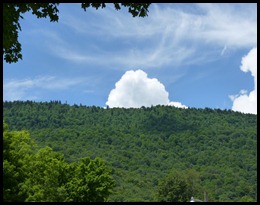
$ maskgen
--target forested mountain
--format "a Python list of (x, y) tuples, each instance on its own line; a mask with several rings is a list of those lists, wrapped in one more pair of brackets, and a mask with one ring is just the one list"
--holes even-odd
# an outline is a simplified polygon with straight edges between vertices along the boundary
[(80, 105), (71, 106), (57, 101), (36, 103), (31, 101), (3, 102), (3, 119), (7, 124), (10, 130), (29, 130), (31, 137), (41, 147), (50, 146), (53, 150), (64, 154), (65, 161), (71, 163), (88, 156), (92, 159), (99, 157), (112, 165), (113, 169), (112, 173), (116, 183), (114, 193), (109, 196), (109, 201), (166, 201), (171, 199), (162, 198), (165, 191), (163, 187), (173, 174), (177, 172), (186, 176), (192, 176), (190, 172), (197, 176), (195, 185), (192, 180), (187, 183), (187, 187), (197, 187), (196, 191), (192, 192), (196, 198), (203, 199), (203, 191), (208, 192), (209, 201), (256, 201), (257, 173), (257, 116), (252, 114), (244, 114), (229, 110), (211, 109), (207, 108), (203, 109), (190, 108), (186, 109), (177, 108), (170, 106), (157, 106), (125, 109), (121, 108), (102, 108), (93, 106), (89, 107)]

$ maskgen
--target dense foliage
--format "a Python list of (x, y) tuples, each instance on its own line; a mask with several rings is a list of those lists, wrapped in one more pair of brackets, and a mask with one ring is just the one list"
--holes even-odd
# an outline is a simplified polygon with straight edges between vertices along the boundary
[(192, 169), (189, 169), (184, 171), (182, 170), (176, 171), (178, 170), (174, 170), (159, 183), (158, 193), (158, 197), (159, 201), (168, 202), (186, 202), (190, 200), (192, 195), (193, 196), (202, 191), (199, 173), (198, 173)]
[[(86, 156), (92, 159), (99, 157), (112, 164), (113, 168), (113, 177), (116, 181), (115, 193), (111, 194), (107, 200), (112, 201), (170, 201), (171, 193), (160, 192), (170, 180), (178, 182), (172, 173), (177, 173), (184, 176), (179, 181), (185, 181), (188, 194), (192, 193), (194, 198), (203, 199), (203, 192), (208, 191), (209, 201), (256, 201), (257, 173), (257, 151), (256, 147), (257, 125), (257, 115), (245, 114), (229, 110), (211, 109), (207, 108), (203, 109), (190, 108), (186, 109), (177, 108), (170, 106), (161, 106), (143, 107), (138, 109), (110, 108), (106, 109), (94, 106), (89, 107), (80, 105), (71, 106), (57, 101), (36, 103), (31, 101), (3, 102), (3, 118), (12, 130), (29, 130), (31, 136), (40, 147), (48, 146), (55, 151), (63, 152), (66, 163), (73, 163)], [(187, 170), (199, 177), (195, 182), (195, 186), (188, 180), (190, 175)], [(71, 184), (73, 188), (79, 184)], [(194, 189), (190, 187), (199, 187)]]
[(104, 161), (98, 157), (92, 160), (88, 157), (82, 158), (77, 164), (76, 162), (69, 164), (64, 161), (63, 154), (53, 151), (49, 146), (36, 150), (36, 145), (30, 137), (28, 132), (24, 131), (20, 131), (12, 132), (8, 130), (7, 124), (4, 123), (3, 138), (3, 197), (5, 202), (29, 202), (33, 201), (42, 202), (64, 202), (68, 201), (85, 202), (104, 202), (112, 192), (112, 189), (115, 185), (115, 181), (112, 179), (111, 172), (106, 166)]

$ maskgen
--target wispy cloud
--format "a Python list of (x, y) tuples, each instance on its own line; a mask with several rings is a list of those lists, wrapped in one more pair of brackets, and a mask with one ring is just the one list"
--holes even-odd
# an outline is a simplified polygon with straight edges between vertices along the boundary
[[(111, 42), (111, 49), (107, 50), (102, 50), (92, 53), (84, 53), (73, 51), (68, 52), (61, 49), (55, 53), (69, 60), (89, 62), (93, 63), (102, 62), (127, 67), (132, 64), (137, 66), (150, 67), (159, 67), (171, 64), (187, 63), (189, 62), (194, 63), (195, 61), (200, 62), (208, 58), (209, 53), (217, 53), (223, 46), (243, 48), (256, 45), (256, 13), (249, 9), (247, 4), (243, 5), (244, 9), (240, 10), (235, 9), (241, 5), (233, 4), (196, 4), (196, 7), (202, 11), (195, 14), (176, 9), (173, 3), (171, 7), (164, 7), (153, 3), (150, 8), (149, 17), (145, 18), (133, 18), (128, 13), (118, 12), (109, 7), (92, 13), (96, 18), (88, 19), (88, 15), (83, 19), (78, 16), (72, 16), (66, 13), (60, 21), (72, 30), (85, 35), (91, 39), (91, 35), (100, 36), (101, 40)], [(120, 46), (129, 44), (127, 49), (121, 49)], [(211, 48), (206, 50), (205, 46), (212, 45), (215, 50)]]
[(42, 77), (37, 77), (32, 79), (28, 79), (16, 80), (18, 79), (5, 80), (3, 86), (3, 95), (4, 100), (10, 101), (17, 100), (33, 100), (41, 98), (40, 90), (38, 89), (45, 89), (54, 91), (55, 90), (65, 90), (73, 86), (77, 85), (86, 81), (84, 78), (59, 78), (52, 76), (40, 76)]
[[(195, 8), (201, 12), (189, 13), (173, 5), (168, 7), (160, 6), (152, 3), (148, 18), (134, 18), (126, 12), (119, 12), (114, 9), (112, 5), (98, 11), (90, 9), (85, 13), (71, 16), (68, 12), (61, 12), (60, 23), (67, 26), (75, 35), (76, 39), (78, 34), (82, 40), (88, 39), (90, 46), (96, 47), (96, 42), (90, 42), (93, 37), (100, 36), (99, 44), (105, 43), (108, 45), (105, 49), (98, 48), (93, 51), (83, 48), (75, 48), (72, 41), (65, 44), (60, 42), (49, 43), (54, 54), (60, 57), (75, 62), (82, 63), (101, 64), (126, 68), (130, 65), (141, 67), (145, 69), (153, 67), (160, 67), (172, 64), (178, 65), (199, 63), (210, 58), (218, 58), (220, 50), (224, 47), (221, 53), (222, 55), (227, 47), (242, 48), (248, 48), (256, 45), (257, 40), (256, 13), (256, 4), (251, 5), (245, 4), (241, 10), (236, 8), (242, 8), (240, 4), (195, 4)], [(204, 49), (211, 44), (210, 49)]]
[(230, 46), (238, 48), (249, 48), (255, 46), (257, 42), (257, 4), (239, 4), (235, 3), (229, 4), (207, 4), (201, 3), (203, 4), (196, 4), (206, 13), (201, 17), (202, 21), (201, 27), (195, 36), (196, 38), (211, 43)]
[(223, 56), (227, 49), (227, 46), (225, 45), (221, 52), (221, 56)]

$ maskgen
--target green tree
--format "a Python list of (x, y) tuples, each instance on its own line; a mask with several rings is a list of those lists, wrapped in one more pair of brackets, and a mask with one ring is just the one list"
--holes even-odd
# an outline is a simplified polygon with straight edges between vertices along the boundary
[(73, 163), (71, 166), (72, 168), (71, 175), (72, 175), (69, 181), (65, 186), (68, 194), (66, 201), (83, 202), (103, 202), (107, 200), (109, 195), (112, 193), (112, 190), (115, 186), (115, 182), (111, 175), (111, 170), (108, 169), (104, 161), (100, 158), (96, 158), (92, 160), (88, 157), (84, 157), (86, 158), (82, 158), (78, 164)]
[(31, 154), (33, 149), (36, 145), (33, 141), (29, 136), (29, 132), (25, 131), (16, 132), (12, 132), (8, 131), (8, 127), (6, 123), (3, 123), (3, 197), (4, 201), (24, 201), (24, 196), (19, 194), (19, 187), (21, 183), (25, 180), (27, 174), (26, 169), (26, 163), (31, 160)]
[[(18, 32), (21, 28), (19, 21), (23, 18), (22, 14), (30, 11), (39, 18), (44, 18), (49, 17), (51, 22), (57, 22), (59, 18), (58, 13), (59, 12), (58, 8), (59, 3), (4, 3), (3, 6), (3, 50), (4, 60), (8, 63), (14, 63), (18, 61), (18, 60), (22, 58), (21, 49), (22, 51), (21, 45), (18, 40)], [(115, 9), (120, 10), (122, 6), (128, 8), (129, 13), (131, 13), (133, 17), (139, 16), (140, 17), (144, 17), (148, 15), (148, 8), (151, 3), (114, 3)], [(86, 12), (87, 7), (92, 7), (97, 9), (106, 7), (106, 3), (82, 3), (81, 6)]]
[(55, 152), (49, 147), (44, 148), (40, 149), (37, 153), (33, 155), (31, 159), (27, 164), (27, 173), (28, 175), (26, 179), (22, 184), (20, 189), (22, 194), (27, 195), (25, 201), (36, 201), (40, 202), (42, 201), (53, 202), (57, 202), (65, 200), (65, 192), (61, 193), (61, 190), (65, 191), (63, 186), (66, 182), (67, 179), (66, 170), (67, 163), (64, 162), (64, 158), (62, 154)]
[(240, 198), (239, 202), (254, 202), (256, 201), (252, 198), (248, 196), (242, 196), (244, 197)]
[(3, 122), (3, 193), (4, 201), (13, 201), (20, 202), (24, 201), (29, 202), (33, 201), (46, 202), (80, 201), (87, 202), (106, 201), (115, 186), (115, 182), (111, 174), (112, 170), (109, 169), (105, 162), (100, 158), (96, 158), (92, 160), (88, 157), (82, 158), (79, 163), (75, 162), (71, 164), (65, 162), (63, 154), (54, 151), (48, 146), (35, 151), (36, 144), (31, 140), (29, 132), (25, 131), (15, 132), (9, 132), (7, 124)]
[(198, 181), (199, 181), (198, 175), (199, 174), (194, 171), (195, 170), (181, 171), (174, 170), (164, 178), (161, 182), (158, 187), (158, 199), (159, 201), (168, 202), (185, 202), (189, 201), (191, 197), (196, 195), (197, 193), (198, 195), (199, 185)]

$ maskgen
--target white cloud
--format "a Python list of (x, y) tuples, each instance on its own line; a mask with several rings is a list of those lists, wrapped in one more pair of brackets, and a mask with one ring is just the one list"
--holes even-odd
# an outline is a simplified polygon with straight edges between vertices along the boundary
[(165, 88), (163, 84), (159, 82), (157, 78), (148, 78), (147, 73), (141, 70), (131, 70), (127, 71), (115, 85), (115, 87), (110, 93), (107, 100), (106, 104), (110, 107), (140, 108), (142, 106), (149, 107), (152, 105), (170, 105), (178, 107), (187, 108), (187, 107), (178, 102), (170, 102), (168, 97), (169, 95)]
[[(4, 82), (3, 87), (3, 99), (7, 101), (21, 100), (26, 95), (26, 91), (35, 85), (35, 83), (33, 80), (27, 79), (25, 80), (11, 80), (7, 82)], [(27, 99), (29, 100), (33, 100), (36, 99), (36, 96), (32, 95), (32, 93), (29, 94), (31, 95), (27, 95)]]
[[(127, 12), (119, 11), (115, 11), (113, 5), (108, 5), (107, 8), (98, 10), (88, 9), (89, 13), (79, 12), (75, 15), (71, 15), (65, 11), (61, 16), (60, 23), (64, 24), (70, 28), (74, 34), (76, 30), (81, 39), (85, 37), (89, 39), (99, 36), (99, 42), (95, 41), (89, 45), (96, 44), (108, 44), (107, 50), (103, 48), (94, 52), (83, 50), (77, 50), (69, 48), (61, 52), (57, 50), (57, 55), (66, 59), (84, 63), (88, 62), (96, 64), (101, 63), (113, 67), (117, 66), (126, 69), (130, 67), (157, 68), (169, 65), (178, 65), (199, 63), (207, 60), (219, 58), (219, 52), (224, 47), (221, 54), (225, 52), (227, 48), (231, 49), (236, 48), (249, 48), (256, 45), (257, 39), (257, 21), (256, 4), (201, 4), (192, 4), (186, 5), (190, 9), (184, 10), (185, 6), (179, 7), (175, 4), (151, 4), (149, 11), (149, 16), (145, 18), (134, 18)], [(192, 9), (198, 12), (191, 12)], [(70, 55), (66, 55), (69, 50)]]
[(227, 49), (227, 46), (225, 45), (221, 52), (221, 56), (223, 56)]
[(57, 78), (53, 76), (40, 76), (42, 77), (37, 77), (33, 79), (28, 79), (18, 80), (14, 79), (10, 80), (5, 80), (3, 86), (3, 95), (4, 100), (8, 101), (21, 100), (32, 100), (39, 99), (41, 96), (39, 92), (39, 88), (43, 89), (54, 90), (63, 90), (80, 83), (84, 82), (84, 78)]
[(239, 94), (235, 95), (231, 95), (229, 96), (230, 98), (233, 102), (232, 110), (237, 111), (243, 112), (244, 113), (248, 113), (257, 114), (257, 47), (251, 49), (249, 53), (245, 56), (242, 59), (240, 69), (244, 72), (251, 72), (252, 75), (254, 79), (254, 90), (249, 93), (249, 95), (247, 95), (247, 91), (245, 90), (241, 90)]
[(255, 46), (257, 41), (257, 21), (256, 4), (225, 4), (207, 4), (201, 3), (203, 4), (197, 4), (205, 13), (202, 17), (201, 15), (202, 21), (201, 27), (196, 34), (192, 35), (201, 40), (205, 40), (205, 42), (228, 46), (244, 48)]
[(179, 102), (171, 102), (167, 104), (169, 105), (180, 108), (188, 108), (188, 107), (184, 105)]

